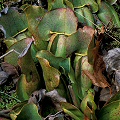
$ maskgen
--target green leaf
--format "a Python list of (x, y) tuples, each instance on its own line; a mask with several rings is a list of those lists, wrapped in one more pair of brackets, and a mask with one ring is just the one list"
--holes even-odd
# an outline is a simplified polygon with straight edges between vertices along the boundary
[(60, 67), (64, 68), (64, 69), (67, 73), (70, 72), (70, 60), (71, 59), (67, 58), (66, 59), (61, 57), (57, 57), (50, 52), (45, 50), (42, 50), (36, 53), (38, 54), (36, 56), (39, 58), (44, 58), (48, 60), (51, 66), (56, 68), (59, 69)]
[(63, 4), (63, 0), (48, 0), (48, 9), (49, 11), (55, 9), (61, 8), (65, 8), (65, 5)]
[(120, 21), (117, 13), (113, 7), (113, 5), (112, 7), (109, 3), (102, 1), (100, 7), (99, 5), (99, 10), (98, 15), (99, 19), (105, 24), (108, 25), (109, 22), (112, 22), (115, 26), (120, 27)]
[(83, 9), (82, 7), (85, 19), (85, 21), (86, 25), (91, 27), (94, 28), (95, 28), (94, 25), (94, 17), (90, 10), (89, 11), (88, 7), (84, 7)]
[(24, 5), (22, 6), (24, 11), (25, 12), (28, 23), (28, 29), (33, 35), (34, 33), (35, 32), (36, 28), (40, 22), (45, 13), (45, 12), (43, 8), (39, 6), (29, 5)]
[(33, 36), (31, 35), (30, 34), (28, 30), (27, 30), (24, 32), (19, 34), (15, 37), (17, 41), (21, 41), (20, 40), (30, 37), (29, 38)]
[(76, 83), (77, 87), (77, 88), (79, 92), (78, 91), (78, 96), (79, 96), (81, 100), (87, 95), (87, 91), (91, 88), (92, 84), (92, 82), (83, 72), (83, 70), (87, 70), (91, 73), (93, 73), (93, 66), (92, 66), (88, 63), (88, 59), (87, 56), (82, 56), (84, 57), (80, 56), (76, 56), (75, 61), (76, 62), (75, 67), (75, 74), (77, 85)]
[[(18, 96), (23, 100), (25, 98), (25, 100), (29, 98), (27, 96), (29, 96), (33, 93), (32, 92), (38, 89), (41, 89), (39, 88), (43, 85), (41, 84), (40, 83), (40, 78), (34, 62), (31, 55), (31, 44), (29, 44), (29, 47), (28, 45), (24, 52), (23, 51), (19, 57), (19, 59), (18, 63), (21, 68), (22, 73), (26, 75), (22, 75), (22, 76), (18, 83), (17, 88), (18, 92)], [(25, 95), (25, 97), (24, 97), (23, 95), (23, 98), (21, 94)]]
[(5, 40), (4, 43), (6, 44), (7, 48), (11, 48), (9, 47), (11, 46), (17, 42), (18, 41), (14, 38), (9, 38)]
[(14, 106), (13, 107), (11, 112), (9, 113), (15, 113), (17, 116), (19, 114), (23, 106), (28, 103), (27, 99), (26, 101), (21, 102), (17, 104)]
[[(0, 23), (4, 28), (6, 31), (6, 38), (12, 37), (15, 36), (20, 33), (26, 30), (27, 28), (27, 21), (25, 16), (22, 12), (21, 14), (16, 10), (13, 8), (11, 8), (9, 9), (7, 14), (3, 15), (2, 16), (0, 19)], [(9, 21), (8, 19), (9, 17)]]
[(117, 100), (120, 100), (120, 91), (118, 91), (115, 95), (111, 97), (111, 99), (107, 102), (109, 103), (113, 102)]
[(92, 13), (96, 13), (98, 10), (98, 5), (95, 0), (84, 0), (84, 3), (81, 5), (84, 5), (85, 4), (90, 6)]
[(84, 25), (91, 26), (89, 27), (95, 28), (94, 23), (94, 17), (90, 10), (89, 11), (88, 7), (85, 7), (81, 8), (75, 9), (75, 13), (78, 18), (78, 21)]
[(34, 44), (32, 44), (31, 47), (31, 55), (33, 60), (35, 64), (38, 63), (38, 59), (36, 57), (37, 50)]
[(75, 13), (78, 18), (78, 20), (80, 23), (84, 23), (85, 25), (85, 18), (83, 17), (84, 15), (83, 9), (81, 8), (77, 8), (79, 9), (75, 9)]
[(17, 87), (17, 94), (18, 98), (22, 101), (28, 100), (29, 99), (29, 95), (26, 93), (30, 91), (27, 91), (27, 84), (28, 86), (27, 82), (26, 77), (23, 73), (18, 80)]
[(26, 104), (22, 109), (22, 110), (18, 116), (17, 116), (16, 120), (42, 120), (42, 117), (39, 115), (37, 106), (34, 104)]
[(39, 33), (41, 40), (43, 40), (48, 41), (51, 35), (52, 34), (56, 33), (59, 34), (70, 35), (74, 33), (75, 31), (76, 33), (77, 27), (77, 18), (74, 14), (72, 10), (68, 8), (59, 8), (61, 9), (57, 9), (49, 12), (45, 14), (38, 27)]
[(94, 63), (94, 59), (93, 50), (95, 47), (95, 39), (93, 38), (90, 43), (88, 48), (87, 57), (88, 55), (88, 60), (89, 64), (93, 65)]
[[(47, 48), (48, 51), (52, 51), (53, 55), (55, 52), (56, 47), (57, 45), (57, 41), (55, 45), (53, 45), (54, 43), (55, 40), (56, 42), (56, 39), (58, 36), (56, 33), (52, 35), (51, 35)], [(52, 49), (52, 44), (54, 47)]]
[(28, 103), (28, 101), (24, 101), (22, 102), (21, 102), (15, 105), (12, 109), (10, 113), (10, 117), (12, 120), (16, 120), (17, 116), (21, 111), (21, 109), (22, 109), (24, 105)]
[(42, 7), (38, 6), (28, 5), (24, 5), (23, 7), (22, 5), (24, 12), (25, 12), (28, 24), (28, 29), (34, 38), (35, 40), (35, 44), (37, 47), (37, 48), (41, 50), (42, 49), (46, 49), (47, 47), (47, 42), (41, 40), (40, 37), (39, 33), (38, 26), (41, 21), (41, 20), (43, 17), (45, 13), (45, 11)]
[(66, 38), (65, 35), (59, 35), (59, 36), (56, 48), (55, 56), (57, 57), (61, 57), (66, 58), (66, 45), (65, 47), (66, 40), (65, 42)]
[(116, 100), (118, 101), (115, 101), (111, 103), (108, 104), (102, 108), (98, 114), (98, 120), (118, 120), (119, 119), (120, 107), (120, 100)]
[(54, 54), (55, 54), (56, 57), (61, 57), (66, 58), (66, 38), (68, 38), (64, 35), (59, 35), (56, 33), (57, 34), (53, 34), (50, 38), (47, 50), (48, 50)]
[[(92, 115), (95, 116), (92, 114), (95, 114), (95, 109), (96, 111), (97, 107), (94, 101), (94, 98), (93, 91), (94, 90), (90, 89), (89, 88), (87, 96), (85, 96), (81, 103), (81, 109), (84, 114), (90, 119)], [(89, 111), (88, 109), (89, 107)]]
[(80, 85), (79, 87), (80, 84), (77, 84), (76, 78), (75, 77), (75, 73), (72, 67), (71, 66), (70, 72), (68, 74), (69, 79), (71, 83), (71, 86), (69, 86), (69, 89), (71, 97), (75, 106), (79, 108), (80, 103), (79, 94), (79, 89)]
[(116, 0), (108, 0), (106, 1), (112, 5), (116, 3), (118, 1)]
[(16, 52), (13, 52), (9, 54), (7, 56), (6, 55), (4, 59), (6, 63), (7, 61), (8, 63), (13, 65), (16, 66), (18, 65), (17, 61), (18, 63), (18, 57), (21, 52), (25, 49), (30, 42), (33, 41), (31, 38), (27, 38), (22, 40), (21, 40), (15, 43), (9, 48), (7, 52), (9, 52), (9, 51), (14, 49), (14, 50), (18, 52), (19, 54), (15, 53)]
[(78, 6), (82, 6), (82, 1), (80, 0), (76, 0), (72, 1), (74, 0), (68, 0), (73, 3), (74, 8), (77, 8)]
[(84, 120), (84, 115), (78, 108), (71, 104), (70, 103), (62, 102), (61, 105), (63, 109), (64, 112), (72, 117), (73, 119), (78, 120)]
[(45, 81), (46, 89), (49, 91), (53, 90), (57, 87), (58, 87), (60, 80), (60, 72), (56, 69), (53, 67), (51, 67), (48, 60), (40, 57), (37, 55), (36, 57), (38, 58), (42, 68), (43, 72), (43, 76)]
[(84, 6), (90, 6), (92, 12), (94, 13), (98, 11), (98, 5), (95, 0), (83, 0), (85, 1), (81, 0), (74, 0), (73, 2), (74, 8), (84, 8)]
[(78, 50), (81, 54), (85, 54), (87, 52), (88, 48), (88, 46), (90, 42), (92, 39), (91, 35), (87, 32), (87, 29), (91, 30), (88, 28), (90, 27), (85, 27), (82, 29), (79, 28), (77, 32), (66, 38), (68, 39), (64, 40), (66, 41), (66, 48), (67, 54), (66, 52), (67, 56), (74, 52)]
[(73, 11), (74, 9), (72, 2), (71, 2), (68, 0), (64, 0), (65, 3), (67, 7), (71, 8)]
[(18, 34), (15, 38), (11, 37), (7, 39), (4, 40), (6, 41), (4, 41), (8, 48), (9, 48), (14, 44), (19, 41), (23, 39), (27, 39), (27, 38), (32, 36), (30, 34), (29, 36), (29, 31), (27, 30), (23, 33)]
[(61, 75), (60, 80), (60, 81), (59, 85), (56, 89), (61, 96), (67, 100), (67, 101), (72, 102), (70, 94), (68, 87), (68, 78), (67, 78), (63, 75)]

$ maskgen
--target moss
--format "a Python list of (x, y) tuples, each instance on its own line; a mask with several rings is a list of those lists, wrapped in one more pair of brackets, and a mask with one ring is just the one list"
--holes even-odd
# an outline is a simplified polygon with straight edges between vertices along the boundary
[(16, 93), (14, 93), (10, 96), (12, 97), (7, 96), (6, 94), (2, 94), (0, 93), (1, 98), (0, 99), (1, 99), (0, 102), (0, 109), (10, 109), (11, 108), (18, 103), (15, 99), (12, 98), (17, 98), (17, 97)]
[(17, 99), (17, 95), (16, 92), (10, 93), (12, 88), (14, 87), (11, 85), (7, 85), (9, 86), (3, 85), (5, 86), (0, 87), (0, 110), (6, 109), (10, 109), (11, 108), (16, 104), (19, 102), (16, 100)]

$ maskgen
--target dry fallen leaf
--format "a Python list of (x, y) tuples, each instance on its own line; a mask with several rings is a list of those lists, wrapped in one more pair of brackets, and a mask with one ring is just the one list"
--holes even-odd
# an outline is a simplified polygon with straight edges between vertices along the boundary
[(28, 101), (28, 103), (33, 103), (37, 105), (39, 111), (40, 109), (40, 107), (39, 102), (44, 98), (46, 90), (45, 89), (41, 89), (41, 90), (33, 92)]
[(3, 83), (7, 82), (8, 74), (6, 72), (2, 71), (0, 71), (0, 85), (5, 84)]
[(117, 91), (119, 91), (120, 89), (120, 48), (114, 48), (114, 49), (107, 51), (109, 52), (105, 55), (104, 55), (103, 59), (105, 63), (106, 67), (106, 71), (107, 71), (109, 76), (113, 75), (114, 73), (114, 76), (111, 76), (115, 79), (114, 83), (116, 86)]
[(94, 73), (93, 74), (86, 70), (85, 70), (82, 72), (92, 80), (93, 84), (99, 87), (105, 88), (106, 87), (110, 87), (109, 83), (107, 82), (106, 78), (103, 74), (103, 73), (105, 70), (105, 64), (102, 57), (99, 53), (99, 50), (101, 43), (102, 40), (104, 35), (104, 29), (103, 27), (100, 33), (99, 32), (98, 40), (96, 42), (96, 46), (93, 50), (93, 55), (94, 61), (93, 65)]
[[(66, 102), (66, 99), (60, 96), (58, 92), (56, 91), (58, 90), (53, 90), (49, 92), (45, 92), (47, 91), (45, 89), (41, 89), (41, 90), (33, 92), (28, 101), (28, 103), (33, 103), (37, 105), (39, 111), (42, 111), (42, 109), (44, 105), (45, 104), (49, 106), (50, 106), (49, 102), (50, 103), (49, 101), (52, 101), (53, 104), (57, 110), (61, 110), (60, 103), (61, 102)], [(48, 99), (46, 102), (46, 97)]]
[(6, 62), (2, 62), (1, 65), (2, 68), (4, 72), (5, 72), (9, 75), (7, 76), (11, 76), (13, 78), (17, 78), (19, 75), (17, 69), (12, 65)]
[(113, 85), (111, 86), (112, 94), (110, 94), (110, 92), (109, 88), (103, 88), (100, 93), (100, 98), (99, 96), (100, 100), (98, 101), (105, 101), (106, 102), (117, 92), (115, 88), (115, 85)]
[(106, 78), (103, 74), (103, 73), (105, 70), (105, 65), (101, 56), (99, 55), (97, 55), (97, 57), (95, 61), (94, 62), (94, 67), (93, 65), (94, 71), (94, 76), (96, 79), (96, 81), (98, 84), (101, 83), (101, 86), (98, 87), (106, 88), (104, 87), (109, 87), (110, 86), (106, 79)]
[(84, 74), (91, 80), (93, 84), (99, 87), (106, 88), (104, 87), (108, 87), (108, 85), (107, 81), (102, 82), (102, 81), (99, 80), (99, 77), (98, 79), (96, 78), (97, 76), (95, 78), (94, 74), (92, 74), (88, 71), (87, 70), (83, 70), (83, 74)]
[(103, 73), (105, 70), (105, 65), (101, 56), (99, 55), (97, 55), (96, 60), (95, 58), (93, 69), (94, 67), (94, 73), (93, 74), (86, 70), (83, 70), (83, 73), (90, 78), (93, 84), (99, 87), (105, 88), (106, 87), (110, 87), (110, 86), (105, 77), (103, 74)]
[(105, 64), (103, 60), (103, 58), (99, 53), (100, 46), (103, 38), (104, 36), (104, 28), (102, 28), (100, 33), (98, 37), (98, 40), (96, 42), (96, 46), (93, 50), (94, 56), (94, 62), (93, 66), (94, 72), (94, 76), (96, 81), (95, 81), (98, 85), (98, 86), (103, 88), (108, 87), (110, 87), (110, 85), (107, 81), (105, 75), (104, 77), (103, 73), (105, 70)]

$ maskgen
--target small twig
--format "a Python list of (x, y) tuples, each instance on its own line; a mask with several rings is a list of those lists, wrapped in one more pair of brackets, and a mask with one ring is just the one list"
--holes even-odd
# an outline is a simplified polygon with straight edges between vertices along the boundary
[(1, 56), (0, 55), (0, 59), (4, 58), (4, 57), (13, 52), (18, 53), (16, 54), (20, 55), (20, 53), (13, 49), (9, 51), (8, 52)]
[(0, 112), (0, 117), (9, 118), (10, 120), (10, 116), (11, 115), (7, 114)]
[(16, 98), (5, 93), (1, 91), (0, 90), (0, 94), (3, 94), (17, 101), (18, 102), (22, 102), (20, 100)]
[(3, 117), (11, 119), (10, 118), (9, 112), (12, 110), (10, 109), (8, 110), (4, 110), (0, 111), (0, 117)]
[(10, 112), (12, 109), (7, 109), (9, 110), (4, 110), (0, 111), (0, 115), (2, 113), (6, 114)]
[(119, 42), (117, 39), (105, 32), (105, 34), (112, 38), (113, 39), (120, 44), (120, 40)]
[(99, 29), (101, 29), (98, 25), (94, 23), (90, 20), (84, 16), (75, 11), (73, 12), (75, 12), (90, 22), (94, 25)]
[(59, 114), (63, 113), (63, 110), (60, 111), (53, 115), (49, 115), (45, 118), (43, 119), (45, 120), (49, 118), (50, 117), (54, 117), (54, 118), (59, 116)]

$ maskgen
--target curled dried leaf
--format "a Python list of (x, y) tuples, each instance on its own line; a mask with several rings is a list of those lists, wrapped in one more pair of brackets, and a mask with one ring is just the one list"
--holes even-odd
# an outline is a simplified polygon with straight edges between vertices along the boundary
[(4, 72), (5, 72), (9, 75), (7, 76), (12, 76), (10, 77), (15, 78), (19, 76), (19, 74), (15, 66), (12, 65), (6, 62), (2, 62), (1, 66)]
[(94, 72), (92, 76), (88, 71), (84, 71), (85, 74), (90, 78), (91, 78), (92, 81), (94, 85), (96, 85), (103, 88), (108, 87), (110, 87), (110, 84), (108, 83), (106, 78), (103, 74), (103, 73), (105, 70), (105, 64), (103, 60), (103, 58), (100, 54), (99, 56), (99, 50), (101, 43), (101, 42), (103, 38), (104, 34), (105, 30), (104, 32), (104, 27), (103, 27), (100, 32), (98, 38), (98, 40), (96, 42), (96, 46), (93, 50), (93, 55), (94, 61), (93, 66)]
[(116, 87), (118, 87), (118, 90), (120, 90), (120, 48), (114, 48), (116, 49), (109, 50), (107, 54), (108, 55), (104, 55), (103, 59), (105, 63), (106, 67), (106, 71), (108, 72), (108, 75), (110, 75), (114, 74), (115, 75), (115, 79), (114, 77), (115, 81), (114, 85), (115, 83)]
[(3, 83), (7, 82), (8, 74), (6, 72), (2, 71), (0, 71), (0, 85), (5, 84)]
[(91, 80), (93, 84), (99, 87), (105, 88), (106, 87), (110, 86), (108, 82), (106, 81), (100, 81), (103, 79), (99, 80), (99, 77), (98, 79), (96, 75), (96, 78), (93, 73), (92, 75), (89, 71), (85, 70), (83, 70), (83, 73)]
[[(57, 93), (57, 89), (56, 91), (55, 89), (49, 92), (45, 92), (47, 91), (45, 89), (41, 89), (41, 90), (33, 92), (28, 101), (28, 103), (33, 103), (37, 105), (39, 112), (39, 113), (43, 115), (43, 112), (47, 113), (46, 112), (46, 108), (45, 110), (46, 106), (48, 108), (51, 106), (52, 107), (57, 111), (63, 110), (62, 109), (60, 103), (61, 102), (66, 102), (66, 99), (60, 96), (58, 92)], [(50, 112), (49, 114), (51, 114)]]

